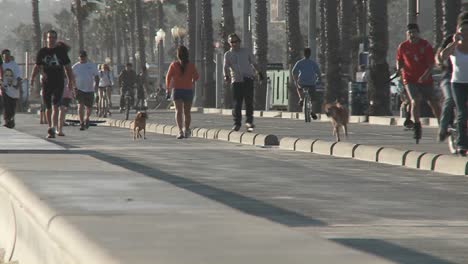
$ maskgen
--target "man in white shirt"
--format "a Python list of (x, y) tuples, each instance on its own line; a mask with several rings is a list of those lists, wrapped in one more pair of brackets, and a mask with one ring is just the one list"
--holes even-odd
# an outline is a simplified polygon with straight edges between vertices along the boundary
[[(99, 82), (99, 73), (97, 67), (94, 63), (88, 62), (87, 55), (86, 51), (82, 50), (79, 54), (79, 62), (73, 65), (72, 68), (75, 77), (76, 87), (76, 97), (78, 101), (78, 109), (80, 121), (80, 130), (84, 130), (89, 127), (89, 119), (92, 109), (94, 102), (94, 93), (98, 86)], [(86, 108), (86, 117), (84, 117), (84, 108)]]
[(17, 102), (20, 97), (21, 83), (21, 77), (22, 73), (16, 62), (12, 60), (11, 53), (9, 49), (5, 49), (1, 51), (3, 62), (2, 66), (3, 72), (3, 91), (4, 111), (3, 115), (4, 119), (4, 126), (8, 128), (14, 128), (15, 126), (14, 118), (16, 110), (16, 106)]
[(232, 113), (234, 121), (233, 131), (239, 131), (242, 119), (242, 108), (243, 102), (245, 102), (246, 114), (246, 123), (247, 131), (252, 132), (255, 126), (253, 123), (253, 113), (254, 85), (255, 69), (261, 81), (263, 78), (252, 52), (245, 48), (241, 48), (240, 45), (241, 39), (234, 33), (229, 35), (228, 39), (231, 49), (224, 54), (224, 78), (226, 83), (231, 83), (233, 96), (234, 106)]

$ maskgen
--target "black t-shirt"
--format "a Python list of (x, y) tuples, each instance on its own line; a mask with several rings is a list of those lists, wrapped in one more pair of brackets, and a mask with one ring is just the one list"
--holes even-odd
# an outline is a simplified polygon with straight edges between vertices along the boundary
[(66, 50), (64, 47), (56, 47), (52, 48), (44, 47), (39, 50), (36, 59), (36, 64), (42, 66), (46, 76), (46, 82), (64, 82), (64, 71), (63, 66), (67, 65), (71, 63)]

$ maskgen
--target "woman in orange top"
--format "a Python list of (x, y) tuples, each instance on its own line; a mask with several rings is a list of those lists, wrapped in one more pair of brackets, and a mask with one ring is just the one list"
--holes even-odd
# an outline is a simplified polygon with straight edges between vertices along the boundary
[[(189, 62), (189, 56), (188, 49), (184, 46), (179, 46), (177, 50), (177, 56), (178, 60), (171, 63), (166, 78), (166, 90), (169, 95), (171, 91), (171, 83), (172, 81), (173, 93), (173, 99), (175, 104), (176, 112), (175, 117), (176, 123), (179, 129), (179, 133), (177, 139), (187, 138), (191, 136), (191, 131), (190, 127), (191, 121), (191, 111), (193, 96), (193, 87), (194, 83), (199, 77), (198, 73), (194, 64)], [(185, 130), (184, 132), (182, 124), (183, 122), (183, 116), (185, 119)]]

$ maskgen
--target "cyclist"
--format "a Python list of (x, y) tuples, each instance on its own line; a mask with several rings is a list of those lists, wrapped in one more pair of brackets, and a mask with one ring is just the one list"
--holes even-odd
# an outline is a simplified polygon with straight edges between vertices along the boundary
[(113, 77), (112, 73), (108, 64), (102, 64), (99, 73), (100, 80), (99, 83), (99, 98), (98, 109), (100, 109), (100, 111), (99, 115), (107, 118), (107, 114), (110, 114), (109, 108), (111, 107), (111, 92), (113, 84)]
[(131, 63), (127, 63), (124, 70), (122, 70), (118, 77), (118, 79), (121, 91), (120, 104), (120, 112), (122, 113), (125, 107), (125, 96), (127, 92), (128, 92), (131, 98), (131, 104), (133, 104), (134, 98), (134, 90), (136, 85), (137, 77), (136, 73), (133, 69), (133, 65)]
[[(301, 60), (297, 61), (292, 70), (294, 81), (296, 85), (297, 91), (299, 98), (299, 104), (302, 108), (304, 102), (303, 99), (303, 90), (308, 91), (311, 99), (315, 99), (315, 93), (316, 85), (321, 83), (321, 74), (320, 69), (318, 65), (314, 60), (310, 59), (311, 53), (311, 48), (304, 48), (304, 56)], [(317, 115), (311, 111), (311, 117), (315, 120), (317, 119)]]

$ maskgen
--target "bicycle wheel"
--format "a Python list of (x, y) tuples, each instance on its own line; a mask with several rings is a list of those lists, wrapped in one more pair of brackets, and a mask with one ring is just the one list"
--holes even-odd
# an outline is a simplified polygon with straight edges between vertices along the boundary
[(128, 120), (129, 119), (130, 107), (130, 98), (127, 97), (126, 100), (125, 115), (125, 120)]
[(305, 122), (311, 122), (311, 117), (310, 113), (311, 109), (311, 102), (310, 97), (306, 94), (304, 95), (303, 110), (304, 114)]

